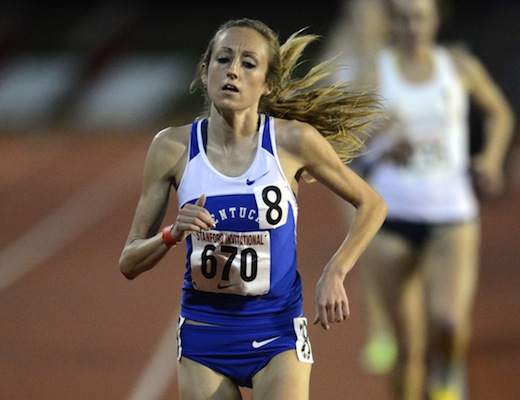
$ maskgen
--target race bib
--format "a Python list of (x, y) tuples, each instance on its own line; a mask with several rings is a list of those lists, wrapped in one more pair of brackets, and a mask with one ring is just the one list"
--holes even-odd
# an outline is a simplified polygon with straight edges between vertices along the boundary
[(270, 236), (268, 231), (242, 232), (217, 231), (210, 230), (191, 234), (192, 244), (191, 264), (192, 284), (195, 289), (206, 292), (234, 294), (246, 296), (253, 296), (267, 294), (270, 289)]
[(411, 142), (412, 146), (412, 155), (409, 163), (404, 167), (408, 173), (414, 176), (431, 177), (444, 174), (450, 167), (450, 155), (448, 149), (446, 138), (439, 134), (431, 134), (416, 138)]
[(297, 356), (300, 362), (314, 363), (311, 345), (309, 337), (308, 330), (307, 319), (304, 317), (298, 317), (293, 319), (293, 326), (297, 337), (296, 344), (296, 348)]
[(258, 209), (259, 221), (259, 227), (262, 229), (272, 229), (283, 225), (286, 223), (289, 210), (290, 189), (286, 185), (282, 184), (280, 185), (271, 185), (255, 187), (255, 198)]

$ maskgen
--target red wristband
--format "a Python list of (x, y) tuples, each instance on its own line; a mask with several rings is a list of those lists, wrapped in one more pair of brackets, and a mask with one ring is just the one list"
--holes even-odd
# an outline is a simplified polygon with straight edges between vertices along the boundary
[(178, 243), (173, 239), (172, 234), (173, 225), (165, 226), (162, 230), (162, 239), (163, 243), (170, 247), (174, 246)]

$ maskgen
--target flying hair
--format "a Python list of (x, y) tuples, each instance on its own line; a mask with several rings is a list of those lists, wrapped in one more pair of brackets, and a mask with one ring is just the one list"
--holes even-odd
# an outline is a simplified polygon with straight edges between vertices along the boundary
[(296, 76), (295, 70), (303, 64), (301, 60), (304, 50), (312, 43), (318, 40), (320, 36), (305, 33), (307, 27), (294, 33), (281, 46), (276, 34), (266, 25), (260, 21), (244, 18), (226, 22), (216, 32), (200, 62), (196, 77), (190, 87), (192, 92), (201, 84), (200, 65), (209, 62), (215, 40), (219, 34), (232, 27), (245, 27), (256, 30), (265, 38), (269, 48), (269, 64), (266, 81), (273, 90), (268, 96), (263, 96), (260, 101), (259, 111), (278, 118), (293, 119), (308, 123), (317, 129), (321, 134), (333, 147), (343, 162), (347, 163), (364, 151), (364, 141), (368, 138), (367, 128), (384, 114), (379, 100), (375, 94), (359, 91), (347, 82), (332, 84), (322, 84), (326, 77), (330, 77), (339, 67), (334, 64), (332, 59), (321, 62), (311, 68), (302, 76)]

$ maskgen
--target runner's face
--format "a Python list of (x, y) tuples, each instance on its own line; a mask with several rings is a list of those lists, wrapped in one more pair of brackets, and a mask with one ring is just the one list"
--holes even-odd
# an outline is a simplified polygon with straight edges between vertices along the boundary
[(438, 27), (438, 17), (436, 7), (433, 0), (395, 0), (393, 10), (393, 30), (396, 41), (398, 45), (411, 50), (431, 45), (434, 42)]
[(217, 109), (224, 109), (241, 110), (249, 108), (257, 108), (261, 96), (269, 93), (266, 81), (266, 76), (268, 69), (268, 46), (264, 37), (253, 29), (245, 27), (234, 27), (222, 32), (215, 42), (212, 55), (208, 66), (203, 65), (202, 75), (206, 82), (209, 97)]

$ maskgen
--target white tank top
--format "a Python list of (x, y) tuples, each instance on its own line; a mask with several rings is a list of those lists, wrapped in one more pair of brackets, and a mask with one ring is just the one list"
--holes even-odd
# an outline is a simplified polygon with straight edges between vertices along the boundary
[(383, 98), (384, 105), (391, 115), (393, 123), (389, 129), (379, 133), (368, 147), (373, 153), (369, 158), (385, 149), (397, 138), (405, 137), (412, 143), (413, 153), (410, 162), (404, 166), (398, 166), (389, 162), (374, 163), (371, 167), (368, 181), (382, 196), (388, 204), (388, 218), (416, 222), (440, 223), (453, 222), (475, 218), (478, 212), (478, 205), (472, 186), (470, 172), (468, 117), (468, 95), (463, 87), (452, 60), (447, 50), (440, 48), (435, 48), (432, 53), (433, 71), (431, 78), (426, 81), (416, 83), (405, 80), (398, 69), (396, 55), (387, 49), (382, 51), (379, 58), (379, 92)]

